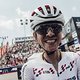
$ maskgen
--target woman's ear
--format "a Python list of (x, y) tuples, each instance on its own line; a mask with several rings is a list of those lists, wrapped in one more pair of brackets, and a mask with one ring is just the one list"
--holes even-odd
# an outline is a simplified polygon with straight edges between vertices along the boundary
[(36, 32), (33, 32), (33, 36), (35, 39), (36, 40), (37, 40), (37, 36)]

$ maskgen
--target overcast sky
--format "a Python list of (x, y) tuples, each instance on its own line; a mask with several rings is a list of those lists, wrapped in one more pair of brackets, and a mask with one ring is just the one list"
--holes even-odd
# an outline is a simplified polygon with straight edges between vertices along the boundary
[[(28, 25), (27, 27), (25, 24), (25, 28), (26, 34), (24, 34), (24, 26), (21, 26), (20, 23), (20, 19), (22, 19), (26, 16), (28, 12), (30, 12), (35, 9), (35, 8), (44, 4), (51, 4), (55, 5), (62, 10), (62, 11), (64, 15), (65, 20), (66, 22), (72, 17), (76, 17), (78, 16), (79, 18), (80, 14), (80, 0), (0, 0), (0, 37), (2, 37), (8, 36), (7, 40), (11, 40), (15, 38), (16, 37), (21, 37), (27, 35), (25, 36), (29, 36), (31, 35), (31, 31)], [(1, 42), (1, 38), (0, 39)]]

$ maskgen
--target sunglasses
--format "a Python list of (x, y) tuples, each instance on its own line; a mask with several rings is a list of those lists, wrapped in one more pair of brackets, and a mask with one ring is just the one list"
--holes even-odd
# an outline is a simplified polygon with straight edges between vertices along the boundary
[(38, 25), (36, 30), (34, 31), (41, 35), (46, 35), (50, 29), (55, 35), (59, 35), (57, 34), (60, 33), (62, 30), (62, 26), (60, 24), (56, 23), (46, 23), (48, 24), (44, 24)]

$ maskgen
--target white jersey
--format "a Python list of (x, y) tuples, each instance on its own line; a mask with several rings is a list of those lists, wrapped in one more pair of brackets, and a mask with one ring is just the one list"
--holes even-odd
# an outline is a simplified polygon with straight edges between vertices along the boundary
[(42, 59), (42, 54), (41, 54), (37, 57), (28, 61), (28, 62), (24, 64), (21, 71), (22, 79), (23, 80), (80, 80), (80, 56), (78, 54), (71, 52), (62, 52), (62, 58), (58, 64), (58, 73), (52, 64), (48, 63)]

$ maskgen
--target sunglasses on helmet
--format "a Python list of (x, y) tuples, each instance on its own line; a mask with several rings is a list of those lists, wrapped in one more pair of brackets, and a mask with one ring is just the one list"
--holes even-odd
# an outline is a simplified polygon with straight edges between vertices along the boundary
[(42, 24), (38, 25), (36, 30), (34, 31), (41, 35), (46, 35), (47, 34), (49, 29), (56, 35), (62, 31), (62, 26), (60, 24), (56, 23), (49, 23), (45, 24)]

